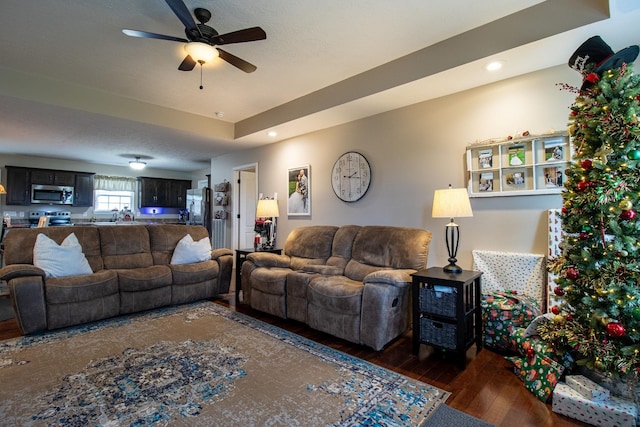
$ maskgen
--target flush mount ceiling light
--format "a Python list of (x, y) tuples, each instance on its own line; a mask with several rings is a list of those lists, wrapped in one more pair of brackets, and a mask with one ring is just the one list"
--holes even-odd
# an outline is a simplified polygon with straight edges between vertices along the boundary
[(137, 170), (141, 170), (145, 168), (146, 166), (146, 162), (141, 161), (139, 157), (134, 158), (136, 159), (135, 161), (131, 161), (129, 162), (129, 166), (133, 169)]

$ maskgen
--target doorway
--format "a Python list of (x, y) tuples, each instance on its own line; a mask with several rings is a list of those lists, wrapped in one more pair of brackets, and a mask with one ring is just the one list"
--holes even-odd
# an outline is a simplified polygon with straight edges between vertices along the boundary
[(255, 214), (257, 199), (258, 177), (258, 167), (257, 163), (234, 167), (234, 176), (233, 225), (232, 244), (234, 249), (252, 248), (255, 234)]

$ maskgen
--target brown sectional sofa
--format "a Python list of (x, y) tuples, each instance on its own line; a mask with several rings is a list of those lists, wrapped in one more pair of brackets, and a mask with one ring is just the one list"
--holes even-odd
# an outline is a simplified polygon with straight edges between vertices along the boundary
[[(228, 249), (211, 250), (211, 260), (187, 264), (170, 264), (173, 252), (178, 242), (189, 233), (195, 241), (209, 236), (207, 231), (203, 226), (181, 225), (106, 225), (102, 226), (79, 226), (24, 229), (12, 229), (5, 237), (5, 267), (0, 270), (0, 278), (7, 281), (19, 326), (24, 334), (70, 326), (135, 312), (214, 297), (228, 292), (232, 273), (233, 253)], [(62, 277), (46, 277), (43, 270), (33, 265), (33, 250), (37, 236), (41, 232), (59, 244), (72, 232), (76, 235), (93, 273)]]
[(404, 227), (347, 225), (342, 227), (328, 226), (313, 226), (297, 228), (290, 233), (285, 242), (283, 255), (257, 252), (249, 254), (242, 266), (242, 285), (244, 301), (250, 304), (252, 308), (284, 318), (289, 318), (304, 322), (313, 328), (359, 344), (363, 344), (378, 350), (408, 329), (409, 323), (409, 295), (412, 273), (426, 267), (431, 235), (429, 231)]

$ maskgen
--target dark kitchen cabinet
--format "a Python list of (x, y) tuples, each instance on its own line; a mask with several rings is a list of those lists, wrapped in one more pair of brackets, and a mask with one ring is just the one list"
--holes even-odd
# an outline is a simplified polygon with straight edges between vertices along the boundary
[(185, 208), (186, 204), (186, 191), (191, 185), (191, 181), (187, 180), (178, 180), (158, 178), (139, 177), (140, 187), (140, 207), (156, 207), (179, 208)]
[(6, 166), (7, 174), (7, 188), (6, 205), (31, 205), (31, 187), (33, 184), (38, 185), (53, 185), (74, 187), (74, 201), (73, 206), (84, 207), (89, 207), (93, 206), (93, 179), (94, 173), (41, 169), (11, 166)]
[(89, 207), (93, 206), (94, 175), (93, 173), (75, 173), (74, 188), (74, 201), (73, 206), (82, 207)]
[(31, 169), (27, 168), (8, 166), (6, 166), (7, 174), (7, 185), (6, 190), (7, 192), (5, 202), (8, 205), (30, 205), (31, 173)]
[(75, 173), (68, 171), (62, 171), (39, 169), (32, 169), (31, 174), (31, 184), (43, 185), (74, 186), (75, 184)]
[(162, 180), (153, 178), (140, 178), (140, 207), (159, 207), (165, 203), (165, 193), (164, 188), (166, 188)]
[(182, 209), (186, 208), (186, 198), (187, 190), (191, 188), (191, 181), (183, 180), (170, 180), (169, 185), (167, 199), (168, 204), (170, 204), (174, 207)]

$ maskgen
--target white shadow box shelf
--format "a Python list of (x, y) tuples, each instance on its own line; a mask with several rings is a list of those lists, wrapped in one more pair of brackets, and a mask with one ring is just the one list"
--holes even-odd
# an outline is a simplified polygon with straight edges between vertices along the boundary
[(571, 150), (570, 139), (566, 133), (555, 133), (536, 136), (530, 136), (495, 142), (490, 142), (473, 144), (467, 147), (466, 154), (468, 177), (468, 190), (470, 197), (485, 197), (558, 194), (562, 192), (566, 178), (565, 172), (571, 159)]

